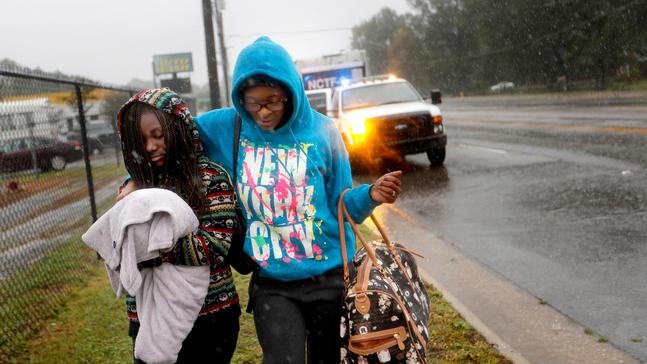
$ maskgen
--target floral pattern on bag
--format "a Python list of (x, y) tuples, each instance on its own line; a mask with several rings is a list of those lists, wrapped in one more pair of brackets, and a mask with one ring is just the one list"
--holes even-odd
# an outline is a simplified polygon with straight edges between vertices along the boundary
[[(426, 345), (429, 339), (427, 324), (430, 309), (427, 291), (418, 274), (417, 265), (413, 256), (399, 244), (394, 245), (395, 256), (385, 245), (373, 242), (377, 259), (383, 269), (379, 269), (373, 266), (368, 273), (368, 284), (365, 291), (358, 292), (356, 287), (352, 289), (358, 282), (358, 275), (363, 262), (369, 258), (364, 248), (360, 249), (350, 265), (350, 279), (346, 291), (343, 305), (340, 332), (342, 339), (341, 362), (345, 364), (356, 363), (426, 363)], [(365, 294), (368, 300), (369, 311), (363, 314), (355, 307), (358, 294)]]

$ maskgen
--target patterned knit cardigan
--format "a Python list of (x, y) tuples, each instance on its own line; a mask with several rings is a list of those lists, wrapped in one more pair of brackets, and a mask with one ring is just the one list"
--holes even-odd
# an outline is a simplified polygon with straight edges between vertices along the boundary
[[(204, 191), (208, 201), (208, 211), (200, 216), (200, 225), (197, 231), (179, 240), (171, 254), (165, 254), (164, 261), (178, 265), (210, 265), (210, 282), (208, 292), (203, 306), (200, 312), (200, 316), (206, 315), (234, 305), (238, 305), (239, 299), (234, 285), (231, 268), (225, 261), (225, 257), (229, 249), (236, 221), (235, 204), (235, 196), (229, 176), (223, 168), (205, 157), (199, 156), (198, 161), (198, 166), (201, 173)], [(137, 314), (135, 298), (127, 294), (126, 301), (128, 318), (137, 322)]]

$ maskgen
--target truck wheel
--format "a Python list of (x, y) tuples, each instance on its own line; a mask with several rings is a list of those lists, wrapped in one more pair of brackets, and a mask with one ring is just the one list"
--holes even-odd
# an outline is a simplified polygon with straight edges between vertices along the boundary
[(446, 151), (444, 147), (435, 149), (437, 148), (427, 150), (427, 154), (429, 162), (430, 162), (431, 166), (442, 166), (444, 162), (446, 154)]
[(66, 160), (63, 156), (59, 155), (54, 155), (50, 158), (49, 163), (49, 165), (53, 170), (58, 171), (62, 171), (66, 166), (67, 161)]

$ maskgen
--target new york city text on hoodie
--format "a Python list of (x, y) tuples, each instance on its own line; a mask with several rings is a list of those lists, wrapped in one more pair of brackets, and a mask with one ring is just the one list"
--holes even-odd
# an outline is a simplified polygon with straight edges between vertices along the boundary
[[(348, 156), (339, 133), (332, 120), (312, 110), (306, 97), (301, 78), (290, 56), (283, 48), (266, 37), (261, 37), (241, 52), (234, 68), (232, 91), (233, 108), (214, 110), (198, 117), (196, 121), (206, 154), (237, 176), (237, 191), (249, 227), (243, 250), (260, 264), (260, 276), (283, 280), (294, 280), (312, 277), (341, 266), (341, 255), (337, 218), (337, 202), (343, 190), (352, 186), (352, 181)], [(293, 101), (292, 114), (285, 124), (273, 131), (266, 131), (257, 126), (249, 112), (242, 106), (238, 88), (248, 77), (256, 75), (265, 75), (280, 81), (287, 87)], [(345, 195), (344, 202), (355, 221), (363, 221), (376, 205), (369, 195), (369, 185), (361, 185), (352, 189)], [(237, 167), (237, 171), (232, 171), (233, 128), (237, 112), (242, 120)], [(347, 227), (348, 255), (354, 257), (355, 243)]]

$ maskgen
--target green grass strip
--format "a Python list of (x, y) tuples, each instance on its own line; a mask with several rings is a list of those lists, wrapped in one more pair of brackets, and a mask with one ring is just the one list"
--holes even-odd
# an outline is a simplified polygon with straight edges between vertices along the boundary
[[(68, 289), (71, 293), (56, 318), (47, 322), (38, 337), (27, 343), (20, 356), (10, 361), (18, 363), (123, 363), (131, 361), (132, 352), (131, 341), (127, 334), (128, 323), (125, 314), (125, 305), (122, 299), (116, 299), (110, 286), (103, 266), (92, 254), (76, 252), (92, 266), (87, 273), (86, 284), (80, 288), (78, 284)], [(444, 300), (439, 292), (432, 287), (428, 287), (432, 308), (429, 324), (431, 339), (428, 345), (429, 363), (512, 363), (504, 357), (458, 314), (449, 303)], [(243, 312), (241, 319), (241, 327), (237, 348), (232, 362), (238, 364), (249, 364), (261, 362), (261, 350), (256, 337), (252, 315)], [(234, 275), (243, 310), (247, 303), (247, 291), (249, 276)]]
[(40, 260), (0, 283), (0, 358), (0, 363), (21, 353), (26, 347), (30, 339), (37, 333), (44, 329), (49, 319), (58, 313), (64, 301), (68, 299), (69, 295), (85, 286), (91, 264), (87, 264), (94, 257), (94, 253), (85, 247), (78, 237), (65, 241)]

